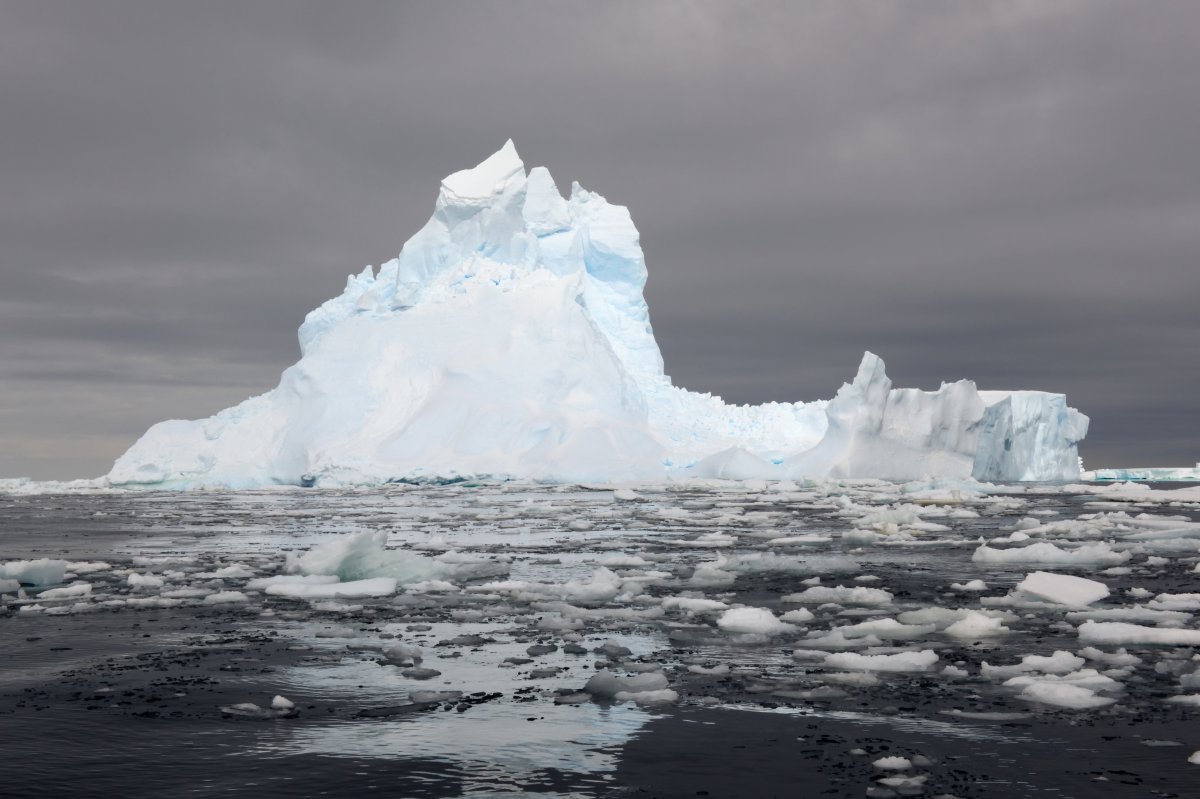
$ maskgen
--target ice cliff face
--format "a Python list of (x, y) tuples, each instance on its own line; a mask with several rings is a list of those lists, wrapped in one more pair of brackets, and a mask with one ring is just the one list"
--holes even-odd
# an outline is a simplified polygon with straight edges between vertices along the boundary
[(369, 484), (397, 480), (489, 476), (564, 481), (626, 481), (688, 475), (737, 479), (816, 476), (912, 478), (928, 475), (1003, 480), (1071, 480), (1078, 475), (1076, 445), (1086, 432), (1087, 418), (1066, 406), (1063, 396), (1038, 392), (979, 392), (966, 380), (932, 392), (892, 388), (880, 359), (866, 353), (856, 378), (831, 401), (736, 406), (673, 386), (665, 373), (642, 294), (647, 272), (636, 229), (627, 210), (575, 185), (565, 200), (545, 168), (525, 170), (511, 142), (478, 166), (444, 179), (432, 217), (391, 262), (349, 278), (344, 292), (310, 313), (299, 330), (302, 359), (283, 373), (279, 387), (205, 420), (157, 423), (116, 462), (107, 479), (117, 485), (248, 487), (275, 484)]

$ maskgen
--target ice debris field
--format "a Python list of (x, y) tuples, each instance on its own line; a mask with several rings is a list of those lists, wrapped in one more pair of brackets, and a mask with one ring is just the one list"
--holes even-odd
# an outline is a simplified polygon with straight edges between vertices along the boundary
[(7, 549), (27, 555), (0, 564), (0, 629), (14, 643), (108, 618), (218, 619), (225, 638), (237, 627), (280, 637), (293, 657), (256, 690), (239, 681), (218, 697), (204, 681), (139, 705), (137, 688), (110, 694), (128, 674), (72, 662), (73, 695), (99, 712), (169, 714), (176, 705), (202, 717), (284, 724), (269, 743), (278, 750), (379, 756), (410, 750), (471, 763), (469, 771), (521, 782), (547, 763), (593, 775), (612, 772), (616, 748), (652, 717), (682, 709), (763, 709), (832, 724), (898, 725), (889, 749), (852, 739), (822, 749), (874, 796), (971, 793), (937, 755), (945, 740), (966, 740), (992, 769), (992, 754), (1082, 729), (1118, 730), (1122, 744), (1097, 737), (1077, 768), (1090, 781), (1127, 767), (1120, 744), (1147, 751), (1164, 770), (1200, 749), (1200, 487), (1160, 490), (1136, 484), (1037, 486), (864, 480), (766, 481), (704, 481), (619, 488), (504, 482), (390, 486), (376, 489), (1, 495)]
[(332, 486), (487, 477), (570, 482), (702, 477), (745, 479), (868, 477), (903, 480), (931, 476), (999, 481), (1046, 481), (1079, 479), (1078, 445), (1089, 423), (1059, 395), (1035, 391), (981, 391), (969, 380), (943, 384), (937, 391), (893, 388), (880, 358), (866, 352), (855, 376), (831, 400), (740, 406), (675, 386), (666, 374), (642, 293), (648, 275), (638, 234), (628, 211), (575, 184), (565, 200), (545, 167), (526, 170), (511, 142), (480, 164), (443, 179), (432, 217), (392, 261), (349, 278), (344, 292), (308, 314), (298, 333), (302, 359), (284, 372), (277, 388), (200, 421), (162, 421), (142, 436), (98, 483), (119, 486), (246, 488), (279, 484)]
[[(480, 164), (443, 180), (433, 216), (392, 261), (349, 278), (344, 292), (310, 313), (299, 330), (301, 357), (273, 390), (201, 421), (162, 421), (140, 438), (102, 479), (61, 484), (0, 480), (0, 624), (10, 665), (0, 680), (0, 776), (36, 755), (29, 743), (98, 729), (142, 753), (144, 788), (220, 792), (244, 767), (253, 785), (288, 796), (296, 783), (340, 794), (373, 791), (379, 767), (403, 761), (388, 786), (410, 796), (547, 793), (599, 797), (615, 785), (736, 779), (739, 769), (784, 769), (783, 781), (825, 779), (830, 794), (876, 797), (1086, 795), (1096, 784), (1154, 786), (1158, 796), (1184, 796), (1200, 754), (1200, 487), (1166, 490), (1120, 481), (1134, 472), (1089, 473), (1108, 485), (1082, 484), (1077, 447), (1089, 423), (1057, 393), (979, 390), (966, 379), (930, 391), (892, 388), (880, 358), (866, 352), (855, 376), (829, 401), (738, 406), (675, 386), (665, 372), (642, 293), (647, 274), (637, 232), (627, 211), (574, 184), (565, 200), (544, 167), (526, 171), (511, 142)], [(771, 759), (778, 735), (712, 772), (704, 749), (779, 728), (804, 756)], [(90, 749), (84, 740), (57, 749), (59, 788), (121, 794), (129, 785), (92, 783), (96, 771), (71, 759)], [(203, 751), (211, 723), (243, 757), (184, 773), (155, 767)], [(1043, 755), (1048, 744), (1084, 754), (1071, 768)], [(343, 774), (314, 766), (324, 757), (364, 764)], [(255, 759), (301, 756), (288, 769), (259, 768)], [(171, 719), (153, 737), (128, 719)], [(752, 726), (730, 722), (749, 709), (761, 715)], [(803, 726), (772, 728), (763, 711)]]

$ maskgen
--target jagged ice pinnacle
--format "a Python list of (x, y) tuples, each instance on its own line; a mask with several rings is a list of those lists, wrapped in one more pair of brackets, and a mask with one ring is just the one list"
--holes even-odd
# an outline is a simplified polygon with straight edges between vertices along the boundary
[(989, 480), (1065, 480), (1078, 476), (1077, 442), (1086, 434), (1088, 418), (1067, 406), (1063, 395), (1038, 392), (979, 392), (969, 380), (943, 385), (937, 392), (892, 388), (880, 358), (866, 352), (855, 378), (828, 401), (738, 406), (675, 386), (666, 375), (642, 293), (647, 275), (638, 233), (627, 210), (575, 184), (565, 200), (546, 168), (525, 169), (511, 141), (478, 166), (444, 178), (431, 220), (406, 243), (397, 259), (349, 278), (344, 292), (310, 313), (299, 330), (301, 360), (284, 372), (277, 388), (203, 420), (159, 422), (118, 459), (107, 479), (114, 485), (249, 487), (276, 484), (375, 484), (400, 479), (443, 479), (478, 476), (563, 481), (621, 481), (693, 476), (720, 478), (869, 477), (908, 479), (927, 476)]

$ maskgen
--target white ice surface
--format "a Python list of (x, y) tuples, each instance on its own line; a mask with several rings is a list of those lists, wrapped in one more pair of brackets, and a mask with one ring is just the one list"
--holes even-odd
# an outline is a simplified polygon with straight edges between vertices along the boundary
[(809, 605), (817, 605), (831, 603), (870, 606), (889, 605), (894, 597), (891, 593), (882, 589), (857, 586), (852, 587), (838, 586), (818, 586), (810, 587), (801, 592), (785, 595), (780, 599), (785, 602)]
[(1019, 591), (1052, 602), (1072, 607), (1082, 607), (1103, 599), (1109, 595), (1109, 589), (1104, 583), (1077, 576), (1038, 571), (1030, 574), (1015, 587)]
[(1200, 630), (1192, 629), (1154, 628), (1123, 622), (1097, 622), (1089, 620), (1079, 626), (1077, 631), (1080, 640), (1088, 643), (1106, 645), (1129, 644), (1153, 644), (1183, 646), (1200, 646)]
[(1100, 696), (1094, 691), (1082, 686), (1064, 683), (1035, 682), (1025, 687), (1018, 696), (1019, 699), (1075, 710), (1091, 709), (1112, 704), (1117, 700)]
[(0, 578), (15, 580), (22, 584), (34, 586), (53, 585), (63, 581), (67, 568), (66, 561), (53, 559), (41, 558), (42, 559), (10, 561), (0, 564)]
[(793, 625), (781, 621), (769, 610), (764, 608), (740, 607), (727, 610), (717, 619), (717, 626), (726, 632), (765, 635), (769, 636), (791, 631), (795, 629)]
[(1092, 565), (1112, 565), (1124, 563), (1131, 558), (1130, 552), (1117, 552), (1110, 546), (1102, 542), (1088, 543), (1073, 549), (1063, 549), (1050, 542), (1038, 542), (1024, 547), (1008, 548), (994, 548), (982, 543), (973, 554), (972, 560), (978, 563), (993, 564), (1049, 564), (1069, 566)]

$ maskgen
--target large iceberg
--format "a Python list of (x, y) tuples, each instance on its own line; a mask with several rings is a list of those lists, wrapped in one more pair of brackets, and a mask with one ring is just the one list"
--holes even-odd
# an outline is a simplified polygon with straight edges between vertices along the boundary
[(443, 179), (432, 219), (406, 243), (397, 259), (349, 278), (344, 292), (309, 313), (299, 331), (301, 360), (284, 372), (277, 388), (201, 421), (165, 421), (154, 426), (117, 460), (107, 479), (115, 485), (254, 487), (273, 484), (336, 485), (481, 477), (600, 482), (649, 480), (692, 475), (714, 478), (872, 477), (902, 480), (930, 476), (1001, 481), (1077, 479), (1077, 446), (1089, 422), (1059, 395), (1040, 392), (979, 392), (970, 380), (943, 385), (938, 391), (892, 388), (881, 359), (867, 352), (854, 379), (828, 401), (737, 406), (672, 385), (653, 334), (643, 293), (647, 273), (638, 233), (627, 210), (575, 184), (565, 200), (545, 167), (526, 171), (511, 141), (481, 164)]

